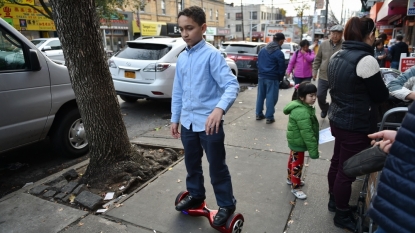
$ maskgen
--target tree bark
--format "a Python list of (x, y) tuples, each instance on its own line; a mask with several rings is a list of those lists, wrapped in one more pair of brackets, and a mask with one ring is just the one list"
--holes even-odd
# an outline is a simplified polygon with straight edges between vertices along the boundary
[(148, 165), (143, 156), (136, 151), (129, 141), (127, 133), (121, 114), (120, 109), (107, 62), (99, 27), (99, 20), (96, 14), (95, 0), (50, 0), (53, 11), (53, 17), (62, 46), (72, 85), (84, 124), (90, 148), (90, 162), (83, 178), (83, 182), (88, 184), (92, 187), (99, 188), (132, 174), (144, 176), (142, 171), (148, 170)]

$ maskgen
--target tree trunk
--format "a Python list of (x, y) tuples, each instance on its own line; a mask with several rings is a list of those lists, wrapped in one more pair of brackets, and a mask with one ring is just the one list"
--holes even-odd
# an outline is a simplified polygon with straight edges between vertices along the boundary
[(146, 160), (134, 149), (130, 143), (120, 110), (108, 65), (99, 28), (99, 20), (96, 14), (96, 8), (94, 0), (50, 0), (53, 11), (53, 17), (62, 46), (66, 62), (79, 109), (84, 123), (90, 148), (90, 162), (82, 180), (93, 187), (99, 188), (129, 175), (143, 174), (140, 170), (147, 169)]

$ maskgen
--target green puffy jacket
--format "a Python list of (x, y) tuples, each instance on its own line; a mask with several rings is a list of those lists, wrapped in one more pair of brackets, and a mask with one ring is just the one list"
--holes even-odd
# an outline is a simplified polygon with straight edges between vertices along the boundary
[(284, 114), (289, 115), (289, 120), (287, 128), (287, 135), (286, 133), (289, 148), (294, 151), (308, 151), (311, 159), (315, 159), (319, 158), (318, 144), (319, 138), (319, 124), (317, 119), (315, 115), (315, 108), (306, 104), (299, 100), (295, 100), (287, 104), (283, 110)]

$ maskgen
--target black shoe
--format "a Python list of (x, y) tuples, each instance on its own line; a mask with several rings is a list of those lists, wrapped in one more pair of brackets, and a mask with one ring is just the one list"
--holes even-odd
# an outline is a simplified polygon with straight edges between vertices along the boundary
[(334, 218), (333, 218), (335, 226), (341, 228), (346, 229), (350, 231), (355, 232), (357, 224), (356, 223), (356, 219), (352, 216), (354, 216), (350, 209), (346, 210), (342, 210), (336, 209), (336, 213)]
[(325, 118), (327, 115), (327, 111), (322, 111), (321, 114), (321, 118)]
[(234, 213), (236, 208), (235, 207), (231, 208), (224, 208), (220, 207), (217, 213), (214, 217), (213, 225), (216, 226), (220, 226), (224, 225), (230, 216)]
[(198, 199), (191, 197), (193, 196), (188, 195), (177, 204), (175, 208), (177, 211), (181, 211), (190, 209), (199, 207), (204, 201), (204, 199)]
[(328, 210), (331, 212), (335, 212), (336, 210), (336, 208), (334, 194), (330, 193), (329, 193), (330, 196), (328, 204)]
[(266, 122), (266, 124), (270, 124), (276, 121), (274, 120), (276, 119), (267, 119)]
[(260, 120), (265, 119), (265, 116), (263, 115), (257, 115), (256, 118), (256, 120)]

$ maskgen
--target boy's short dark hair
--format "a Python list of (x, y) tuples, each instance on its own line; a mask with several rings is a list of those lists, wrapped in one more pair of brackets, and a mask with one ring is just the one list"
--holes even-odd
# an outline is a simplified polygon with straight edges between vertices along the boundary
[(305, 98), (306, 98), (307, 94), (316, 93), (317, 91), (317, 87), (315, 85), (308, 81), (303, 81), (298, 87), (298, 100), (300, 97)]
[(181, 16), (186, 16), (191, 18), (200, 26), (201, 26), (206, 23), (206, 15), (202, 8), (197, 6), (192, 6), (184, 9), (180, 12), (179, 13), (177, 18), (179, 18)]

